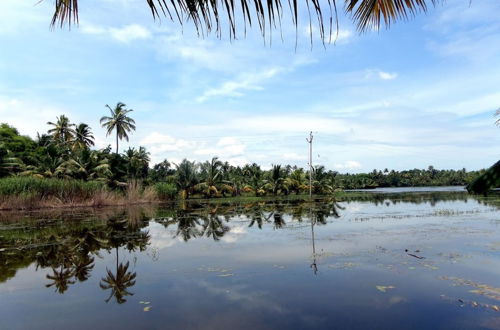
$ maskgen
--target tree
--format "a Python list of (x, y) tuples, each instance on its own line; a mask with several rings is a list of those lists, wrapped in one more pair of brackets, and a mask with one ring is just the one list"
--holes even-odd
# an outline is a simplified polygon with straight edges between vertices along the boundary
[[(388, 28), (393, 21), (405, 19), (418, 13), (427, 11), (429, 5), (434, 5), (444, 1), (440, 0), (336, 0), (329, 1), (313, 0), (305, 0), (300, 7), (298, 1), (288, 2), (281, 0), (270, 1), (258, 0), (242, 0), (240, 6), (236, 6), (233, 0), (210, 1), (204, 0), (156, 0), (144, 0), (150, 9), (154, 19), (159, 18), (162, 14), (182, 24), (185, 20), (192, 22), (199, 34), (204, 34), (213, 30), (220, 38), (221, 34), (221, 26), (228, 26), (230, 38), (236, 38), (237, 26), (246, 30), (247, 26), (257, 21), (264, 38), (268, 29), (271, 36), (271, 30), (282, 26), (282, 20), (285, 8), (289, 8), (292, 24), (298, 33), (299, 14), (305, 7), (309, 12), (309, 26), (313, 20), (317, 20), (317, 29), (310, 29), (312, 36), (313, 30), (318, 32), (322, 41), (331, 37), (334, 28), (339, 32), (338, 8), (344, 8), (345, 14), (353, 19), (359, 30), (364, 31), (379, 28), (382, 20)], [(61, 26), (78, 22), (79, 0), (55, 0), (55, 11), (52, 18), (52, 25), (60, 24)], [(243, 24), (237, 24), (237, 20), (243, 20)], [(221, 22), (224, 18), (227, 22)], [(313, 7), (313, 11), (308, 10)]]
[(178, 188), (182, 193), (184, 198), (189, 198), (190, 193), (193, 188), (198, 182), (197, 171), (197, 167), (195, 163), (185, 159), (178, 165), (176, 165), (177, 170), (176, 177), (176, 183)]
[(150, 159), (149, 154), (144, 147), (140, 146), (139, 149), (129, 148), (125, 153), (124, 157), (127, 163), (127, 174), (129, 178), (141, 178), (141, 179), (146, 177), (148, 173), (149, 163)]
[(86, 149), (91, 148), (89, 147), (94, 146), (94, 137), (92, 133), (91, 129), (88, 125), (84, 123), (80, 123), (77, 127), (76, 125), (75, 133), (75, 137), (73, 141), (73, 149), (77, 150)]
[(76, 125), (70, 123), (69, 118), (64, 115), (57, 117), (57, 122), (47, 122), (48, 125), (53, 126), (53, 128), (49, 129), (48, 132), (53, 138), (57, 142), (62, 145), (65, 145), (74, 139), (75, 134), (75, 130), (72, 128)]
[(218, 195), (218, 190), (217, 185), (221, 182), (222, 172), (221, 168), (223, 164), (222, 162), (218, 160), (218, 157), (213, 157), (210, 162), (206, 161), (205, 163), (201, 164), (201, 176), (203, 181), (198, 186), (199, 190), (201, 190), (207, 197), (211, 197), (213, 195)]
[(116, 154), (118, 154), (118, 150), (119, 140), (124, 139), (127, 141), (129, 141), (128, 133), (136, 129), (135, 122), (132, 118), (126, 115), (134, 110), (130, 109), (126, 109), (126, 105), (122, 102), (118, 102), (114, 108), (112, 108), (106, 104), (106, 107), (110, 110), (111, 116), (103, 116), (100, 120), (102, 127), (106, 128), (107, 132), (106, 136), (111, 135), (114, 129), (116, 132)]
[[(495, 115), (496, 116), (500, 116), (500, 108), (496, 110)], [(500, 126), (500, 118), (498, 119), (497, 119), (495, 123), (496, 123), (497, 126)]]

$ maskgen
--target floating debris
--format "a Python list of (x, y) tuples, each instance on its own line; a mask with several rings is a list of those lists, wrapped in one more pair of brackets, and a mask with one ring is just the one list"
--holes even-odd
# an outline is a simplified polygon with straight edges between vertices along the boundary
[(379, 291), (384, 293), (387, 292), (388, 289), (395, 289), (395, 286), (383, 286), (377, 285), (376, 287)]
[(231, 273), (226, 273), (228, 274), (220, 274), (216, 276), (223, 277), (227, 277), (235, 275)]
[(146, 304), (147, 305), (151, 303), (147, 301), (146, 301), (140, 301), (139, 304)]
[(150, 311), (151, 310), (151, 306), (146, 306), (148, 307), (144, 307), (143, 311), (146, 312)]

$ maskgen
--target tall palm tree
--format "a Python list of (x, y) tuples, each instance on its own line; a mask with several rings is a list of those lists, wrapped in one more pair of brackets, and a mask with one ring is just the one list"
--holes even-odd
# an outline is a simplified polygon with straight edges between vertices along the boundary
[(80, 123), (75, 129), (75, 134), (73, 142), (73, 148), (77, 150), (85, 149), (90, 148), (90, 147), (95, 145), (94, 141), (94, 137), (91, 130), (90, 126), (84, 123)]
[(46, 123), (54, 128), (49, 129), (48, 132), (52, 137), (56, 141), (61, 144), (65, 144), (70, 142), (74, 138), (75, 134), (75, 130), (72, 128), (76, 125), (70, 123), (69, 118), (64, 115), (60, 115), (62, 116), (56, 117), (56, 122), (48, 122)]
[[(296, 1), (275, 0), (271, 1), (257, 0), (242, 0), (240, 6), (235, 6), (234, 0), (209, 1), (205, 0), (145, 0), (151, 11), (154, 19), (159, 18), (162, 14), (182, 24), (186, 21), (191, 21), (200, 34), (214, 30), (217, 36), (221, 37), (221, 26), (228, 26), (230, 38), (235, 38), (237, 33), (237, 27), (246, 31), (247, 26), (257, 22), (264, 38), (267, 32), (281, 27), (283, 15), (287, 7), (290, 11), (291, 22), (298, 32), (299, 13), (312, 8), (309, 14), (309, 21), (305, 20), (307, 25), (312, 24), (313, 20), (317, 22), (317, 30), (322, 40), (332, 35), (333, 29), (339, 30), (338, 8), (343, 8), (347, 16), (352, 18), (360, 31), (364, 31), (375, 28), (379, 30), (382, 20), (388, 28), (393, 21), (404, 20), (421, 12), (426, 12), (429, 6), (433, 6), (445, 0), (335, 0), (328, 1), (316, 0), (305, 0), (300, 2)], [(78, 0), (55, 0), (55, 13), (52, 18), (52, 25), (60, 24), (62, 26), (66, 23), (71, 24), (78, 21)]]
[(130, 118), (127, 114), (133, 111), (132, 109), (126, 109), (126, 105), (122, 102), (118, 102), (114, 108), (112, 108), (106, 104), (106, 107), (110, 110), (111, 116), (103, 116), (100, 120), (101, 125), (107, 129), (107, 136), (111, 135), (114, 129), (116, 132), (116, 153), (118, 153), (119, 140), (124, 139), (127, 141), (129, 141), (128, 133), (136, 129), (135, 122), (132, 118)]
[[(495, 115), (496, 116), (500, 116), (500, 108), (496, 110)], [(497, 119), (495, 123), (496, 123), (497, 126), (500, 126), (500, 118), (498, 119)]]

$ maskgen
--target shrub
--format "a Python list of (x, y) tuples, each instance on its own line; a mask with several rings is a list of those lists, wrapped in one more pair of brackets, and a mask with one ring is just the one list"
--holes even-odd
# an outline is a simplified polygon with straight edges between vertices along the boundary
[(157, 183), (153, 186), (160, 200), (172, 200), (176, 198), (177, 194), (177, 189), (175, 185), (170, 183)]

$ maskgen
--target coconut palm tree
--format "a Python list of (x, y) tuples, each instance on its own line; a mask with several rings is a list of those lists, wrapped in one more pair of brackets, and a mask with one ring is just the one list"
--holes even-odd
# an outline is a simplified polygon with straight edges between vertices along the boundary
[(195, 163), (185, 159), (178, 165), (176, 164), (177, 171), (176, 174), (176, 183), (178, 188), (182, 193), (184, 198), (189, 198), (190, 193), (193, 188), (198, 182), (197, 171), (197, 167)]
[[(272, 1), (256, 0), (242, 0), (240, 6), (235, 6), (233, 0), (210, 1), (204, 0), (144, 0), (151, 11), (154, 20), (163, 15), (182, 24), (186, 21), (192, 22), (200, 35), (213, 31), (220, 37), (221, 33), (221, 26), (228, 26), (230, 38), (235, 38), (237, 33), (237, 27), (246, 31), (247, 26), (257, 23), (262, 33), (263, 37), (271, 34), (272, 29), (281, 28), (284, 12), (289, 8), (292, 24), (298, 32), (299, 13), (308, 10), (309, 18), (306, 24), (310, 25), (313, 21), (317, 21), (317, 29), (309, 29), (312, 35), (313, 30), (319, 33), (322, 40), (331, 36), (335, 37), (334, 28), (338, 32), (339, 28), (338, 9), (343, 8), (346, 15), (352, 19), (360, 31), (379, 29), (382, 21), (388, 28), (393, 21), (406, 19), (419, 13), (428, 11), (428, 7), (444, 1), (442, 0), (335, 0), (330, 1), (314, 0), (296, 1), (276, 0)], [(59, 25), (78, 23), (78, 0), (55, 0), (55, 13), (52, 18), (52, 25), (61, 24)]]
[(219, 193), (219, 186), (222, 182), (223, 174), (223, 163), (216, 157), (212, 157), (211, 161), (207, 161), (201, 164), (200, 165), (202, 182), (199, 183), (195, 188), (200, 191), (207, 197), (217, 196)]
[(107, 129), (106, 137), (112, 134), (113, 130), (116, 131), (116, 155), (118, 152), (119, 140), (124, 139), (127, 141), (129, 141), (128, 133), (136, 129), (135, 122), (132, 118), (130, 118), (127, 114), (133, 111), (132, 109), (126, 109), (126, 103), (118, 102), (114, 108), (112, 108), (106, 104), (106, 107), (110, 110), (111, 116), (103, 116), (100, 120), (101, 126)]
[(57, 118), (56, 122), (48, 122), (46, 123), (54, 128), (49, 129), (48, 132), (52, 137), (56, 141), (61, 144), (66, 144), (73, 140), (75, 135), (74, 124), (70, 123), (69, 118), (64, 115), (55, 118)]
[(91, 129), (88, 125), (84, 123), (80, 123), (75, 129), (74, 131), (75, 131), (73, 143), (73, 149), (78, 150), (90, 148), (92, 146), (94, 146), (94, 137), (92, 133)]
[(273, 167), (270, 172), (269, 175), (267, 186), (270, 191), (275, 195), (277, 195), (279, 191), (283, 192), (287, 192), (288, 190), (286, 186), (285, 178), (285, 174), (283, 170), (280, 165), (273, 165)]
[[(500, 116), (500, 108), (496, 110), (495, 115), (496, 116)], [(498, 119), (497, 119), (495, 123), (496, 123), (497, 126), (500, 126), (500, 118)]]

